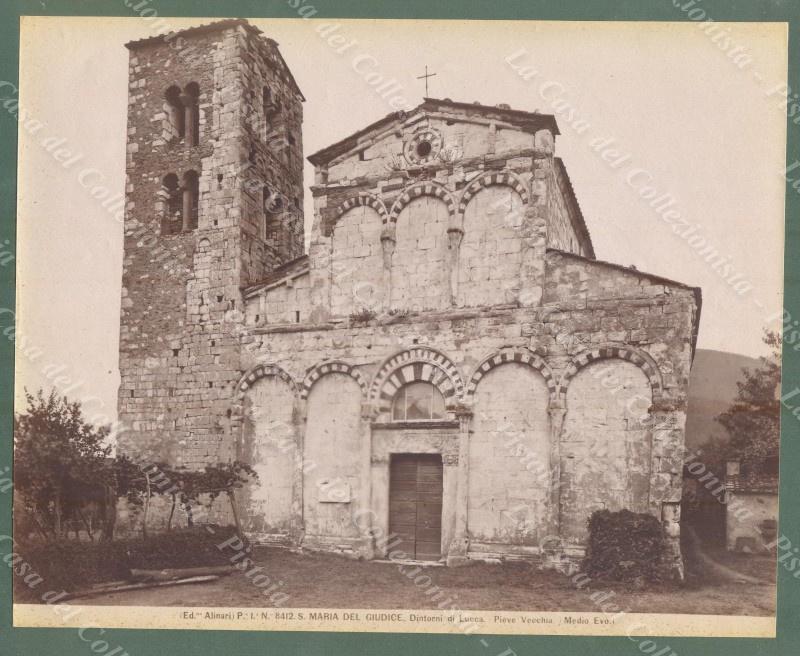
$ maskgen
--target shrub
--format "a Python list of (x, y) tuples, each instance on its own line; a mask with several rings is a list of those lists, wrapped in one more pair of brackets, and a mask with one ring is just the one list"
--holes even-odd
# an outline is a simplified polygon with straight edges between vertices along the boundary
[(199, 567), (231, 564), (229, 560), (230, 551), (224, 553), (216, 546), (236, 533), (234, 527), (209, 526), (214, 532), (210, 532), (206, 527), (178, 530), (145, 538), (140, 537), (110, 542), (88, 542), (66, 541), (20, 544), (16, 551), (44, 581), (31, 590), (20, 577), (14, 576), (14, 594), (17, 602), (37, 602), (46, 590), (65, 590), (70, 592), (96, 583), (127, 579), (131, 569), (154, 569)]
[(367, 308), (363, 308), (358, 310), (351, 313), (350, 318), (351, 322), (356, 323), (366, 323), (375, 318), (376, 314), (374, 311)]
[(589, 532), (589, 540), (586, 554), (582, 568), (591, 578), (618, 581), (628, 583), (657, 582), (666, 580), (670, 577), (669, 569), (664, 561), (666, 550), (666, 538), (660, 521), (654, 516), (644, 513), (634, 513), (628, 510), (613, 512), (606, 510), (593, 512), (588, 522)]

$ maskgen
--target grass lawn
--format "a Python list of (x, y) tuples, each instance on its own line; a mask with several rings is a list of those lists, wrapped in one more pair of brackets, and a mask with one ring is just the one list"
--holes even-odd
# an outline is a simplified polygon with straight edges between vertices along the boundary
[[(528, 564), (518, 563), (495, 564), (473, 563), (460, 568), (428, 567), (415, 575), (429, 575), (432, 583), (419, 588), (403, 572), (398, 564), (351, 560), (331, 554), (295, 553), (282, 549), (256, 548), (252, 559), (271, 582), (282, 581), (281, 591), (290, 597), (281, 607), (392, 609), (433, 609), (449, 597), (460, 609), (522, 611), (583, 611), (596, 612), (600, 610), (590, 598), (593, 590), (613, 591), (611, 602), (629, 612), (771, 616), (775, 611), (775, 586), (695, 580), (682, 587), (673, 586), (637, 591), (602, 583), (577, 589), (567, 577), (552, 571), (540, 571)], [(269, 607), (269, 598), (239, 571), (212, 583), (151, 589), (93, 597), (80, 602), (87, 605), (198, 606), (223, 607)], [(432, 600), (425, 593), (426, 589), (432, 593), (437, 585), (444, 595)], [(415, 566), (405, 565), (403, 571), (413, 571)], [(728, 562), (729, 567), (736, 568), (736, 563)]]

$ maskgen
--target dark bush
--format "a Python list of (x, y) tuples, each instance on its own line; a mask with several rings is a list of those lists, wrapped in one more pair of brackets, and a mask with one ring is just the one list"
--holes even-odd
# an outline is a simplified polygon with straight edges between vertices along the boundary
[(619, 581), (627, 583), (660, 582), (670, 578), (669, 568), (664, 561), (666, 550), (666, 540), (662, 525), (656, 517), (645, 513), (634, 513), (628, 510), (613, 512), (606, 510), (593, 512), (588, 522), (589, 532), (589, 540), (582, 568), (592, 579)]
[(110, 542), (95, 542), (61, 541), (57, 542), (17, 544), (16, 552), (44, 581), (32, 589), (26, 584), (23, 576), (14, 576), (14, 592), (17, 602), (37, 602), (45, 591), (70, 591), (86, 588), (96, 583), (127, 579), (132, 569), (184, 568), (230, 564), (231, 549), (223, 551), (216, 546), (235, 534), (235, 527), (203, 526), (150, 536)]

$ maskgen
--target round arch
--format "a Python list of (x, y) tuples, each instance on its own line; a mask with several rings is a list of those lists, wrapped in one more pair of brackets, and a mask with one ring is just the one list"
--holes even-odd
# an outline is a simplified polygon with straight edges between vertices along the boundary
[(466, 186), (461, 195), (458, 208), (459, 213), (463, 213), (473, 197), (486, 187), (497, 185), (510, 187), (518, 193), (524, 203), (528, 204), (529, 196), (527, 187), (517, 175), (509, 171), (503, 171), (499, 172), (486, 173), (473, 180), (470, 184)]
[(429, 181), (414, 184), (408, 188), (395, 200), (388, 218), (389, 223), (396, 223), (400, 213), (411, 201), (422, 196), (430, 196), (438, 198), (444, 202), (448, 210), (448, 214), (452, 217), (455, 212), (455, 204), (449, 192), (441, 186)]
[(427, 347), (417, 347), (402, 351), (390, 357), (382, 364), (374, 378), (368, 396), (379, 412), (389, 412), (395, 393), (407, 383), (418, 381), (428, 382), (435, 386), (443, 395), (448, 406), (461, 402), (464, 397), (465, 385), (456, 365), (446, 356), (437, 350)]
[(241, 427), (243, 417), (244, 397), (246, 392), (254, 383), (263, 378), (268, 377), (276, 377), (288, 384), (293, 394), (296, 396), (298, 389), (296, 384), (291, 375), (279, 366), (272, 364), (259, 364), (249, 370), (240, 378), (235, 387), (232, 401), (232, 405), (229, 411), (229, 415), (231, 420), (231, 427), (234, 432)]
[(381, 218), (382, 223), (387, 223), (388, 218), (388, 214), (385, 206), (381, 199), (374, 195), (366, 192), (361, 192), (357, 195), (349, 198), (337, 207), (333, 221), (329, 227), (329, 234), (332, 234), (336, 224), (343, 215), (348, 211), (356, 207), (363, 206), (369, 207), (375, 210)]
[(504, 348), (486, 358), (477, 365), (467, 385), (465, 398), (468, 402), (472, 402), (479, 382), (489, 371), (502, 364), (515, 362), (526, 365), (541, 374), (544, 379), (548, 389), (550, 402), (555, 400), (558, 388), (557, 382), (549, 366), (540, 356), (526, 349), (512, 348)]
[(617, 359), (629, 362), (640, 368), (648, 379), (651, 389), (654, 401), (660, 397), (663, 391), (663, 381), (661, 373), (651, 356), (633, 347), (616, 345), (607, 345), (586, 350), (573, 357), (562, 376), (558, 388), (558, 399), (565, 402), (567, 389), (572, 378), (582, 369), (588, 365), (599, 360), (610, 359)]
[(368, 393), (368, 383), (362, 373), (351, 365), (341, 361), (329, 361), (318, 364), (309, 369), (302, 383), (299, 394), (301, 399), (307, 399), (313, 385), (323, 376), (330, 373), (342, 373), (350, 376), (356, 381), (361, 389), (363, 397), (366, 398)]

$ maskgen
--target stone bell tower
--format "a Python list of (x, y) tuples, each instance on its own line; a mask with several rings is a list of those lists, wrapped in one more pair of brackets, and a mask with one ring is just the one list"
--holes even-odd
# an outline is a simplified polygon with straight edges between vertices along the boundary
[(125, 217), (120, 342), (120, 386), (117, 406), (124, 431), (119, 439), (119, 450), (145, 462), (161, 460), (193, 467), (229, 459), (233, 452), (227, 419), (232, 391), (241, 374), (239, 337), (243, 320), (242, 289), (263, 279), (280, 266), (303, 254), (302, 95), (275, 42), (242, 19), (223, 21), (129, 43), (129, 65)]

